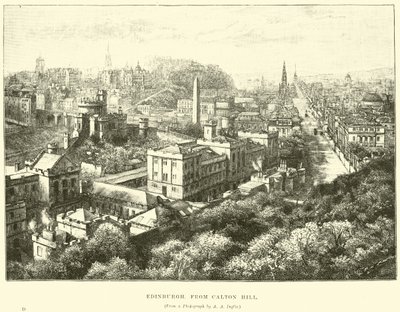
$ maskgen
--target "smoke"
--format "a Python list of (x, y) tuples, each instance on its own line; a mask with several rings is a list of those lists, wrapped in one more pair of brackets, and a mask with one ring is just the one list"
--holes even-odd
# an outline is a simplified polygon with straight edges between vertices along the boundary
[(48, 213), (47, 209), (43, 209), (41, 213), (41, 220), (43, 224), (46, 228), (50, 230), (52, 225), (53, 221)]
[(29, 229), (33, 232), (36, 232), (37, 227), (37, 223), (33, 218), (29, 223), (28, 225)]

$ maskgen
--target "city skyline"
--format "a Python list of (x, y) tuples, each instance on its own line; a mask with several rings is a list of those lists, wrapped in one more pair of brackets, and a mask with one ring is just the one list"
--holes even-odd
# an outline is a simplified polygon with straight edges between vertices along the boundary
[(217, 64), (236, 79), (242, 75), (263, 75), (268, 79), (276, 80), (285, 59), (288, 69), (288, 76), (292, 77), (295, 64), (302, 75), (346, 72), (394, 66), (393, 30), (393, 8), (389, 6), (372, 7), (368, 6), (295, 6), (281, 7), (275, 6), (189, 7), (161, 7), (139, 6), (117, 7), (63, 7), (41, 6), (27, 7), (6, 6), (4, 12), (4, 74), (21, 70), (33, 70), (33, 60), (40, 55), (46, 60), (46, 67), (73, 67), (86, 68), (103, 66), (106, 47), (109, 42), (114, 67), (122, 67), (126, 64), (135, 65), (137, 61), (147, 66), (153, 57), (165, 57), (193, 59), (199, 62)]

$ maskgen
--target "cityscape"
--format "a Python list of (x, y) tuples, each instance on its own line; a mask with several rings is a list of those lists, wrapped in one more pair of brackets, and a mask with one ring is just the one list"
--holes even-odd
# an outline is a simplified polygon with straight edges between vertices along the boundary
[[(4, 10), (4, 89), (5, 219), (7, 280), (252, 280), (265, 281), (344, 280), (396, 280), (395, 199), (395, 99), (393, 10), (389, 7), (201, 7), (86, 7), (6, 6)], [(214, 25), (207, 24), (208, 18), (217, 20)], [(34, 19), (43, 16), (36, 26)]]

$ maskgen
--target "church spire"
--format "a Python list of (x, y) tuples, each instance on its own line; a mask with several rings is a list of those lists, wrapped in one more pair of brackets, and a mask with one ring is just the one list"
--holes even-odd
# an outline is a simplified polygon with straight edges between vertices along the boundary
[(282, 77), (282, 82), (281, 80), (282, 85), (287, 85), (287, 75), (286, 70), (285, 61), (283, 62)]

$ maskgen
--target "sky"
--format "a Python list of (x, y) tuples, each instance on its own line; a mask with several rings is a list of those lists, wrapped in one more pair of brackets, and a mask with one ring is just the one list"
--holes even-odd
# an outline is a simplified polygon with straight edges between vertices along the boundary
[(234, 77), (263, 75), (267, 78), (280, 80), (283, 61), (286, 61), (288, 75), (292, 76), (296, 63), (298, 75), (308, 75), (357, 71), (385, 67), (394, 67), (394, 41), (393, 10), (391, 6), (223, 6), (174, 6), (107, 6), (5, 6), (4, 11), (4, 73), (22, 70), (34, 70), (36, 57), (41, 56), (45, 59), (46, 67), (60, 67), (67, 66), (84, 68), (104, 66), (106, 48), (109, 43), (113, 66), (135, 65), (139, 60), (145, 67), (154, 56), (192, 59), (207, 64), (217, 64)]

